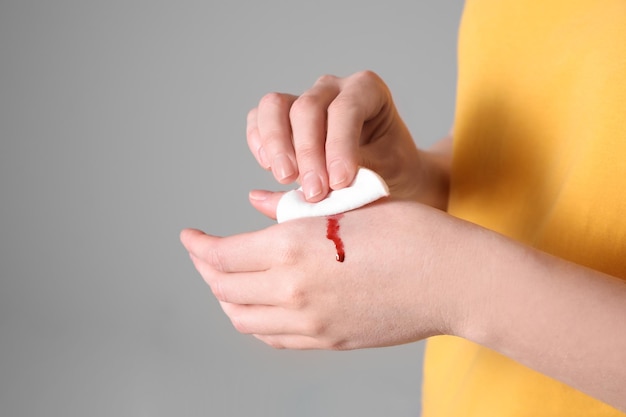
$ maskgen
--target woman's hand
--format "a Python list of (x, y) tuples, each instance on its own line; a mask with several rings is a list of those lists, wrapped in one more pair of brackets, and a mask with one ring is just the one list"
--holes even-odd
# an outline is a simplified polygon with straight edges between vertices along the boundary
[(626, 315), (626, 286), (623, 280), (552, 256), (427, 206), (412, 202), (385, 200), (344, 214), (340, 221), (340, 233), (346, 251), (343, 263), (335, 261), (335, 246), (326, 236), (326, 218), (311, 218), (288, 221), (257, 232), (221, 238), (188, 229), (182, 232), (181, 240), (191, 255), (194, 264), (220, 301), (224, 310), (239, 331), (252, 334), (273, 347), (301, 349), (350, 349), (401, 344), (441, 333), (459, 336), (494, 350), (546, 375), (564, 382), (626, 412), (626, 366), (626, 342), (623, 320)]
[(458, 317), (468, 316), (460, 310), (464, 303), (455, 302), (463, 287), (450, 281), (459, 275), (455, 270), (460, 222), (440, 211), (416, 203), (384, 201), (344, 214), (340, 221), (339, 234), (345, 245), (345, 262), (336, 262), (334, 242), (326, 238), (326, 218), (299, 219), (272, 226), (260, 231), (222, 238), (207, 235), (197, 230), (188, 229), (182, 232), (181, 239), (198, 271), (209, 285), (236, 329), (243, 333), (252, 334), (273, 347), (304, 349), (348, 349), (393, 345), (415, 341), (434, 334), (453, 333)]
[[(432, 187), (444, 187), (447, 198), (447, 172), (442, 186), (440, 176), (424, 172), (432, 170), (432, 165), (418, 150), (406, 126), (401, 119), (394, 104), (388, 87), (377, 75), (369, 71), (363, 71), (345, 78), (324, 75), (308, 90), (299, 96), (277, 93), (268, 94), (261, 99), (259, 105), (248, 113), (247, 139), (250, 149), (262, 168), (271, 170), (277, 181), (284, 184), (297, 181), (301, 183), (306, 199), (311, 202), (321, 201), (331, 189), (340, 189), (349, 185), (353, 180), (359, 165), (373, 169), (385, 179), (393, 197), (425, 202), (439, 207), (446, 204), (431, 201)], [(271, 210), (266, 209), (268, 193), (259, 191), (251, 193), (251, 202), (258, 209), (271, 216)]]

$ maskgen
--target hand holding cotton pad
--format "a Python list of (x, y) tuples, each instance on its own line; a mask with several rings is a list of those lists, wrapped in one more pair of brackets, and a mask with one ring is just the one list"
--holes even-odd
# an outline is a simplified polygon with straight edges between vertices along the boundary
[(338, 190), (331, 191), (325, 199), (316, 203), (307, 202), (301, 188), (287, 192), (281, 198), (278, 204), (276, 214), (278, 223), (300, 218), (335, 215), (358, 208), (389, 195), (388, 187), (383, 179), (373, 171), (360, 167), (354, 180), (348, 187)]

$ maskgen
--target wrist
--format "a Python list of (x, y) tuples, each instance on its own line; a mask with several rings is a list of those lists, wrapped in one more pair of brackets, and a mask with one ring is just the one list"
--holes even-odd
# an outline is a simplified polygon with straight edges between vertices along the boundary
[(458, 237), (465, 242), (458, 268), (462, 277), (459, 281), (459, 299), (457, 305), (457, 319), (453, 324), (454, 335), (497, 350), (501, 347), (499, 342), (510, 329), (515, 317), (523, 314), (526, 308), (527, 290), (521, 285), (531, 273), (528, 271), (539, 264), (535, 251), (498, 233), (468, 222), (469, 234)]
[(501, 318), (497, 316), (499, 308), (498, 303), (502, 295), (498, 286), (505, 277), (511, 274), (510, 266), (524, 264), (527, 251), (520, 251), (518, 246), (507, 238), (497, 233), (470, 222), (442, 213), (449, 221), (450, 228), (438, 227), (440, 233), (452, 237), (447, 240), (447, 247), (441, 249), (446, 255), (447, 262), (434, 261), (445, 265), (445, 270), (437, 274), (442, 277), (439, 290), (443, 296), (440, 303), (444, 328), (444, 334), (456, 336), (484, 345), (490, 345), (497, 336), (495, 323)]
[(450, 184), (450, 156), (435, 150), (419, 150), (417, 179), (419, 183), (415, 197), (417, 201), (445, 211), (447, 210)]
[(411, 233), (428, 236), (427, 250), (422, 249), (420, 259), (424, 261), (419, 267), (421, 277), (429, 278), (427, 282), (421, 284), (418, 290), (423, 293), (424, 299), (431, 302), (432, 314), (429, 318), (432, 322), (433, 335), (450, 335), (471, 339), (475, 333), (483, 331), (484, 315), (489, 307), (484, 305), (485, 298), (489, 293), (489, 272), (484, 259), (489, 257), (493, 239), (495, 234), (472, 223), (454, 217), (446, 213), (423, 204), (415, 204), (417, 219), (413, 223), (418, 227)]

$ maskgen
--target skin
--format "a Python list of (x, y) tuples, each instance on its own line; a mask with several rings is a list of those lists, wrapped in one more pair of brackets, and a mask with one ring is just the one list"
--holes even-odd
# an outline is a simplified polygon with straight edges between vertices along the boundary
[[(349, 185), (359, 164), (375, 169), (389, 183), (392, 197), (345, 214), (341, 221), (341, 235), (347, 251), (345, 263), (335, 262), (335, 247), (325, 236), (325, 218), (292, 220), (255, 232), (220, 238), (194, 229), (183, 230), (180, 237), (195, 266), (214, 293), (236, 329), (277, 348), (304, 349), (352, 349), (396, 345), (442, 334), (459, 336), (481, 344), (593, 396), (621, 410), (626, 410), (626, 355), (626, 282), (522, 245), (492, 231), (446, 214), (452, 139), (446, 138), (428, 150), (418, 150), (399, 116), (384, 81), (369, 71), (342, 78), (324, 76), (301, 96), (273, 93), (264, 97), (248, 116), (248, 145), (261, 166), (272, 171), (278, 182), (300, 181), (310, 201), (319, 201), (331, 190)], [(280, 193), (257, 190), (250, 192), (251, 205), (273, 219)]]

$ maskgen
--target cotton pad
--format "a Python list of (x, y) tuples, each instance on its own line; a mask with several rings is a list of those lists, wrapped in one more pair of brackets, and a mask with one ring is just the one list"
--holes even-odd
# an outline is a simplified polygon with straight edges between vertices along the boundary
[(306, 201), (301, 187), (284, 194), (279, 201), (276, 214), (278, 223), (300, 218), (335, 215), (361, 207), (389, 195), (388, 186), (380, 176), (371, 170), (360, 167), (354, 180), (348, 187), (338, 190), (331, 191), (324, 200), (314, 203)]

